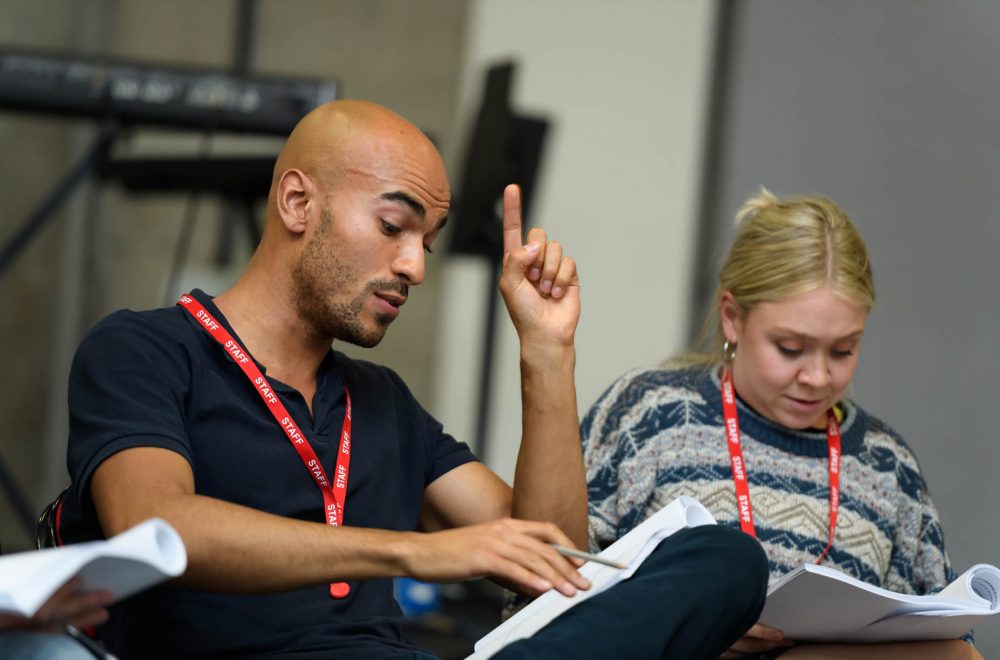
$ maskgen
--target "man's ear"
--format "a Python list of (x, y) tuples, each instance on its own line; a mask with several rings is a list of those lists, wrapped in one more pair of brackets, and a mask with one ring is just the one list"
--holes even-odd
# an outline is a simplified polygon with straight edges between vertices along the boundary
[(310, 212), (317, 203), (317, 197), (318, 190), (309, 177), (301, 170), (294, 168), (286, 171), (281, 175), (277, 188), (276, 202), (278, 214), (286, 228), (292, 233), (303, 233), (307, 227)]
[(723, 292), (719, 302), (719, 315), (724, 335), (724, 339), (733, 344), (738, 344), (739, 340), (741, 336), (744, 319), (744, 311), (731, 292), (727, 290)]

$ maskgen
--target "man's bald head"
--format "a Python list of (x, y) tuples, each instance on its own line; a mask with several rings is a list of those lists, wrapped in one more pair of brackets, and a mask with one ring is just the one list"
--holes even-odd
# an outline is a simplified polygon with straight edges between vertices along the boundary
[(381, 105), (361, 100), (340, 100), (327, 103), (311, 111), (294, 128), (278, 157), (272, 179), (272, 195), (282, 175), (290, 169), (298, 169), (327, 191), (338, 183), (349, 171), (387, 164), (394, 160), (410, 161), (424, 168), (429, 168), (428, 176), (446, 181), (443, 164), (435, 147), (422, 131), (402, 117)]
[(450, 201), (449, 187), (442, 160), (430, 140), (414, 125), (382, 106), (354, 100), (330, 102), (310, 112), (292, 131), (276, 162), (268, 203), (268, 216), (262, 239), (241, 281), (269, 292), (286, 291), (293, 310), (316, 337), (342, 340), (369, 347), (378, 342), (406, 299), (408, 288), (424, 280), (425, 255), (445, 224)]

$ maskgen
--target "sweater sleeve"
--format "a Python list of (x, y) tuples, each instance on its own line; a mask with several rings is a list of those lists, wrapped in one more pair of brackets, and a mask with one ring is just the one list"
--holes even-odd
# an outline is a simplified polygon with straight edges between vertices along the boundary
[(647, 371), (635, 371), (627, 374), (611, 385), (590, 409), (581, 424), (585, 471), (588, 485), (590, 548), (596, 552), (608, 546), (643, 520), (647, 503), (653, 494), (657, 462), (645, 456), (645, 447), (655, 451), (655, 447), (636, 426), (636, 421), (650, 413), (648, 402), (651, 386)]
[(917, 555), (914, 561), (914, 583), (917, 593), (936, 593), (944, 588), (957, 577), (949, 559), (945, 546), (940, 518), (929, 492), (925, 487), (922, 493), (920, 512), (921, 529), (917, 549)]
[(618, 429), (604, 429), (604, 423), (608, 416), (609, 409), (615, 404), (615, 389), (620, 386), (621, 381), (617, 381), (601, 395), (585, 415), (581, 424), (581, 438), (583, 445), (584, 460), (588, 492), (589, 544), (592, 551), (597, 552), (614, 540), (614, 532), (617, 526), (615, 514), (617, 467), (613, 458), (614, 448), (617, 444)]
[[(916, 553), (912, 563), (913, 569), (910, 586), (914, 593), (921, 594), (937, 593), (957, 578), (945, 547), (942, 527), (938, 512), (924, 481), (917, 472), (917, 476), (920, 480), (921, 488), (920, 504), (918, 510), (920, 530), (916, 545)], [(970, 644), (974, 643), (974, 632), (970, 631), (961, 637)]]
[(900, 441), (896, 471), (898, 487), (897, 493), (899, 514), (894, 532), (893, 548), (889, 573), (886, 577), (886, 587), (898, 592), (923, 595), (940, 591), (956, 578), (945, 548), (943, 532), (938, 512), (912, 452)]

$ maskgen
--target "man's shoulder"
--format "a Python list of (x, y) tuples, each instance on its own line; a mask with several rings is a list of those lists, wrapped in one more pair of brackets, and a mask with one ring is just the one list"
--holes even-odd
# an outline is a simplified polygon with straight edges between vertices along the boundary
[(190, 333), (189, 325), (185, 320), (177, 307), (144, 310), (120, 309), (109, 314), (96, 323), (88, 333), (88, 338), (92, 336), (102, 336), (112, 334), (137, 334), (141, 336), (158, 336), (162, 337), (181, 336), (183, 329)]
[(176, 362), (176, 357), (181, 354), (193, 356), (201, 349), (197, 329), (183, 317), (183, 312), (178, 308), (161, 308), (141, 311), (122, 309), (109, 314), (92, 327), (81, 342), (76, 354), (75, 362), (94, 365), (108, 362), (115, 363), (139, 359), (160, 362), (160, 357), (169, 358)]

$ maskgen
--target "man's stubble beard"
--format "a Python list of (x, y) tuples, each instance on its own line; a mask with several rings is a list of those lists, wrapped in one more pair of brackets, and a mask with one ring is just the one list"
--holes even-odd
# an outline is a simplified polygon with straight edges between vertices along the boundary
[(382, 315), (375, 316), (376, 327), (366, 327), (362, 320), (365, 302), (376, 290), (388, 290), (399, 291), (401, 284), (376, 280), (368, 283), (361, 294), (348, 302), (333, 302), (338, 293), (349, 289), (356, 282), (349, 266), (343, 262), (330, 246), (330, 237), (333, 220), (328, 208), (321, 211), (321, 223), (315, 235), (306, 246), (292, 270), (293, 290), (293, 305), (301, 319), (319, 335), (348, 342), (366, 348), (374, 347), (382, 340), (392, 318)]

